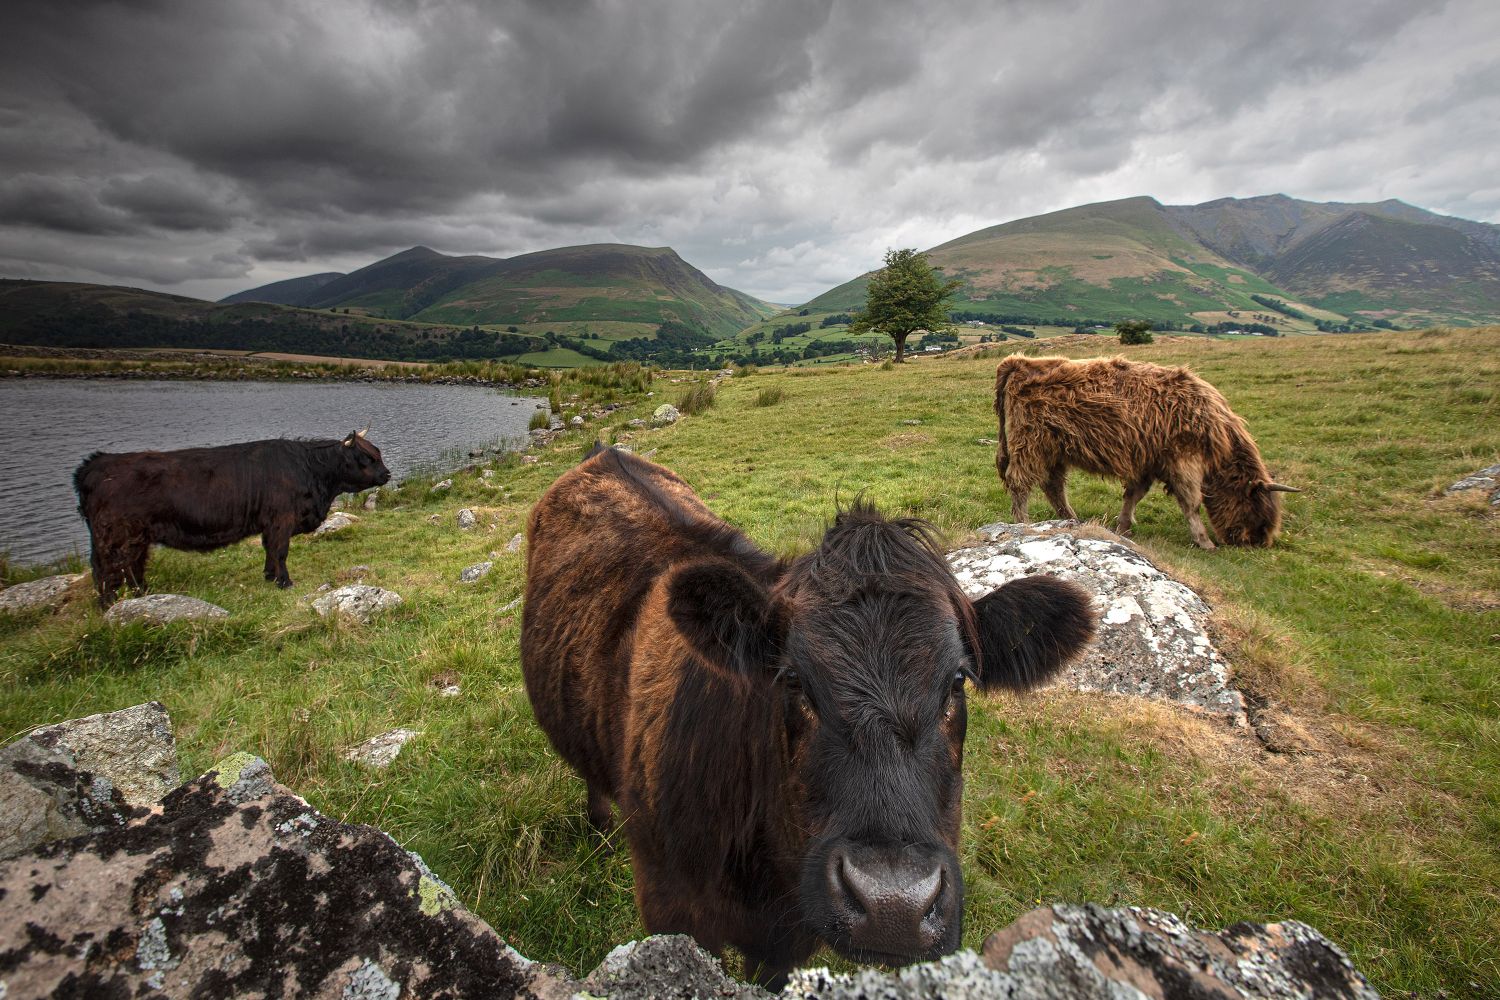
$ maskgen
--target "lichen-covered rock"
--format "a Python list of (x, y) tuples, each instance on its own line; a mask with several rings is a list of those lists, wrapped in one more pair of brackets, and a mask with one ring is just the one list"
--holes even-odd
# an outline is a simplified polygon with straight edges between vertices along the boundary
[(1032, 910), (1004, 930), (991, 935), (983, 945), (983, 962), (1016, 982), (1015, 992), (1005, 996), (1090, 1000), (1114, 1000), (1126, 985), (1139, 992), (1124, 995), (1249, 998), (1269, 1000), (1322, 1000), (1326, 998), (1378, 1000), (1378, 996), (1338, 947), (1310, 927), (1294, 921), (1267, 925), (1241, 923), (1216, 933), (1194, 929), (1172, 914), (1150, 909), (1060, 905)]
[(516, 553), (520, 551), (524, 544), (524, 535), (521, 533), (516, 533), (507, 543), (505, 547), (505, 552), (510, 553)]
[(462, 508), (457, 511), (456, 518), (457, 525), (460, 529), (467, 530), (474, 528), (478, 522), (476, 513), (471, 508)]
[(673, 404), (665, 403), (657, 407), (653, 412), (650, 423), (655, 426), (663, 426), (674, 423), (681, 417), (680, 411)]
[(313, 532), (314, 536), (321, 536), (340, 531), (353, 525), (360, 519), (356, 516), (342, 511), (337, 511), (330, 514)]
[(694, 1000), (698, 998), (721, 997), (731, 1000), (763, 1000), (770, 995), (759, 988), (735, 981), (725, 974), (719, 961), (705, 951), (690, 937), (682, 935), (658, 935), (616, 946), (581, 984), (582, 994), (614, 1000)]
[(361, 508), (368, 512), (377, 510), (380, 492), (378, 488), (371, 491), (365, 498)]
[(375, 828), (336, 822), (272, 781), (263, 761), (238, 754), (206, 775), (175, 790), (154, 810), (101, 834), (53, 843), (0, 864), (0, 950), (5, 997), (88, 996), (234, 997), (293, 996), (341, 1000), (352, 997), (560, 997), (572, 995), (572, 983), (521, 957), (459, 902), (417, 859)]
[(144, 807), (156, 803), (181, 783), (175, 738), (169, 714), (161, 703), (154, 701), (112, 712), (101, 713), (36, 729), (26, 738), (37, 745), (67, 753), (79, 768), (108, 778), (130, 804)]
[(60, 607), (67, 599), (69, 588), (84, 578), (82, 574), (65, 574), (45, 577), (17, 584), (0, 591), (0, 614), (26, 612), (40, 609)]
[(1041, 573), (1075, 581), (1092, 593), (1101, 616), (1098, 634), (1083, 656), (1060, 675), (1058, 682), (1082, 690), (1113, 692), (1170, 701), (1223, 716), (1237, 725), (1246, 723), (1245, 700), (1230, 682), (1229, 668), (1207, 631), (1211, 609), (1194, 591), (1164, 574), (1136, 550), (1120, 542), (1078, 537), (1068, 532), (1066, 522), (1042, 522), (1029, 525), (992, 524), (977, 531), (988, 542), (950, 552), (947, 558), (965, 592), (974, 598), (1019, 577)]
[(0, 749), (0, 860), (13, 857), (44, 843), (125, 824), (132, 809), (108, 778), (79, 769), (76, 761), (63, 749), (49, 749), (25, 737)]
[(488, 574), (493, 568), (493, 561), (484, 561), (464, 568), (461, 572), (459, 578), (461, 583), (471, 583), (476, 582)]
[(441, 492), (451, 489), (453, 484), (451, 477), (436, 483), (431, 487), (430, 492)]
[(149, 594), (144, 596), (122, 600), (112, 605), (104, 614), (105, 620), (113, 624), (123, 624), (138, 622), (153, 625), (161, 625), (181, 621), (202, 621), (221, 620), (229, 617), (229, 613), (221, 607), (191, 596), (171, 594)]
[(396, 758), (406, 743), (420, 735), (419, 731), (402, 728), (397, 728), (373, 737), (344, 752), (343, 758), (378, 769), (388, 767)]
[(1500, 506), (1500, 463), (1480, 470), (1451, 484), (1443, 490), (1444, 496), (1474, 490), (1481, 490), (1488, 494), (1491, 506)]
[(399, 594), (382, 588), (363, 584), (353, 584), (330, 591), (312, 601), (312, 607), (321, 616), (339, 615), (349, 617), (367, 624), (377, 615), (389, 609), (400, 605), (403, 601)]
[(583, 417), (579, 415), (574, 415), (568, 422), (569, 427), (578, 428), (585, 426), (585, 421)]

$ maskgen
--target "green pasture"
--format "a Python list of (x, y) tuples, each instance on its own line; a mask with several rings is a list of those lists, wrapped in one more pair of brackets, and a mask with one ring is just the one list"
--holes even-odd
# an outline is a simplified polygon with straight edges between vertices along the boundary
[[(1199, 589), (1214, 607), (1221, 647), (1264, 722), (1260, 736), (1174, 708), (1122, 697), (1061, 692), (971, 698), (962, 857), (968, 889), (964, 943), (971, 947), (1036, 904), (1085, 901), (1166, 908), (1203, 927), (1302, 919), (1337, 941), (1387, 996), (1500, 996), (1500, 513), (1480, 500), (1440, 497), (1441, 486), (1500, 460), (1500, 327), (1480, 330), (1239, 341), (1176, 338), (1129, 350), (1131, 358), (1187, 365), (1218, 386), (1249, 424), (1274, 475), (1306, 492), (1288, 497), (1284, 535), (1273, 549), (1197, 551), (1174, 502), (1157, 491), (1140, 503), (1135, 540), (1156, 562)], [(110, 628), (82, 597), (60, 612), (0, 620), (0, 737), (10, 739), (38, 725), (158, 698), (172, 711), (186, 774), (240, 749), (264, 756), (279, 779), (336, 818), (377, 825), (418, 854), (524, 955), (587, 970), (616, 943), (639, 936), (627, 850), (589, 831), (582, 785), (555, 756), (532, 719), (518, 665), (522, 557), (504, 551), (534, 500), (598, 438), (626, 443), (683, 474), (712, 508), (770, 550), (792, 554), (815, 544), (837, 504), (862, 493), (889, 512), (927, 517), (955, 544), (1010, 510), (993, 465), (992, 369), (1000, 352), (1058, 348), (1011, 339), (982, 359), (922, 359), (898, 367), (824, 365), (723, 380), (710, 407), (661, 430), (631, 430), (626, 422), (688, 392), (692, 378), (662, 375), (626, 408), (559, 439), (529, 465), (515, 457), (455, 473), (449, 493), (409, 481), (343, 533), (292, 542), (289, 592), (265, 584), (255, 540), (205, 555), (156, 551), (148, 573), (153, 591), (190, 593), (231, 610), (225, 624)], [(406, 602), (368, 627), (321, 620), (304, 603), (320, 584), (352, 580), (356, 564)], [(340, 757), (347, 747), (398, 725), (421, 731), (388, 770), (371, 772)], [(1120, 487), (1075, 472), (1070, 493), (1080, 515), (1106, 521), (1118, 511)], [(476, 585), (458, 583), (460, 569), (494, 556), (495, 570)], [(454, 519), (460, 506), (476, 509), (480, 527), (463, 532)], [(1038, 490), (1031, 516), (1051, 516)], [(5, 567), (10, 581), (41, 572)], [(1100, 337), (1097, 353), (1123, 350)]]

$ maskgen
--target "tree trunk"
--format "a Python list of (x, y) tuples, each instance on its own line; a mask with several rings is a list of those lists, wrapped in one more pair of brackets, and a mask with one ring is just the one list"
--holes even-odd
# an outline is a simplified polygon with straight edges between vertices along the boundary
[(896, 347), (896, 352), (894, 360), (896, 364), (904, 363), (904, 346), (909, 333), (892, 334)]

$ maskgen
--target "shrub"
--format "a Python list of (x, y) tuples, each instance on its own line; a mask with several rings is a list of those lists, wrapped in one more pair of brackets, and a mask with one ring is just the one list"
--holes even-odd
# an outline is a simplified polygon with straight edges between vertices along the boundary
[(1123, 345), (1130, 345), (1151, 344), (1154, 339), (1151, 333), (1151, 322), (1142, 320), (1118, 321), (1114, 327), (1119, 336), (1119, 342)]
[(894, 364), (892, 360), (888, 359), (881, 364), (880, 369), (884, 371), (890, 371), (894, 369)]
[(705, 381), (699, 381), (677, 401), (676, 408), (684, 415), (698, 414), (705, 411), (714, 405), (716, 392), (716, 388), (712, 383)]
[(766, 407), (775, 405), (783, 401), (785, 397), (785, 389), (779, 385), (762, 389), (753, 404), (757, 407)]

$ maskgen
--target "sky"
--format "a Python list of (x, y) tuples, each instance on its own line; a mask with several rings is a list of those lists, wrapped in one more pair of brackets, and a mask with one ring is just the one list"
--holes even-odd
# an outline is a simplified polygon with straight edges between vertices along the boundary
[(1122, 0), (731, 0), (8, 0), (0, 44), (0, 276), (122, 284), (211, 299), (286, 277), (354, 269), (418, 243), (447, 254), (509, 255), (600, 241), (671, 247), (718, 282), (778, 303), (798, 303), (876, 266), (890, 247), (930, 247), (989, 225), (1091, 202), (1148, 194), (1169, 205), (1277, 193), (1318, 201), (1402, 200), (1441, 213), (1500, 223), (1500, 4), (1490, 0), (1260, 0), (1248, 3)]

